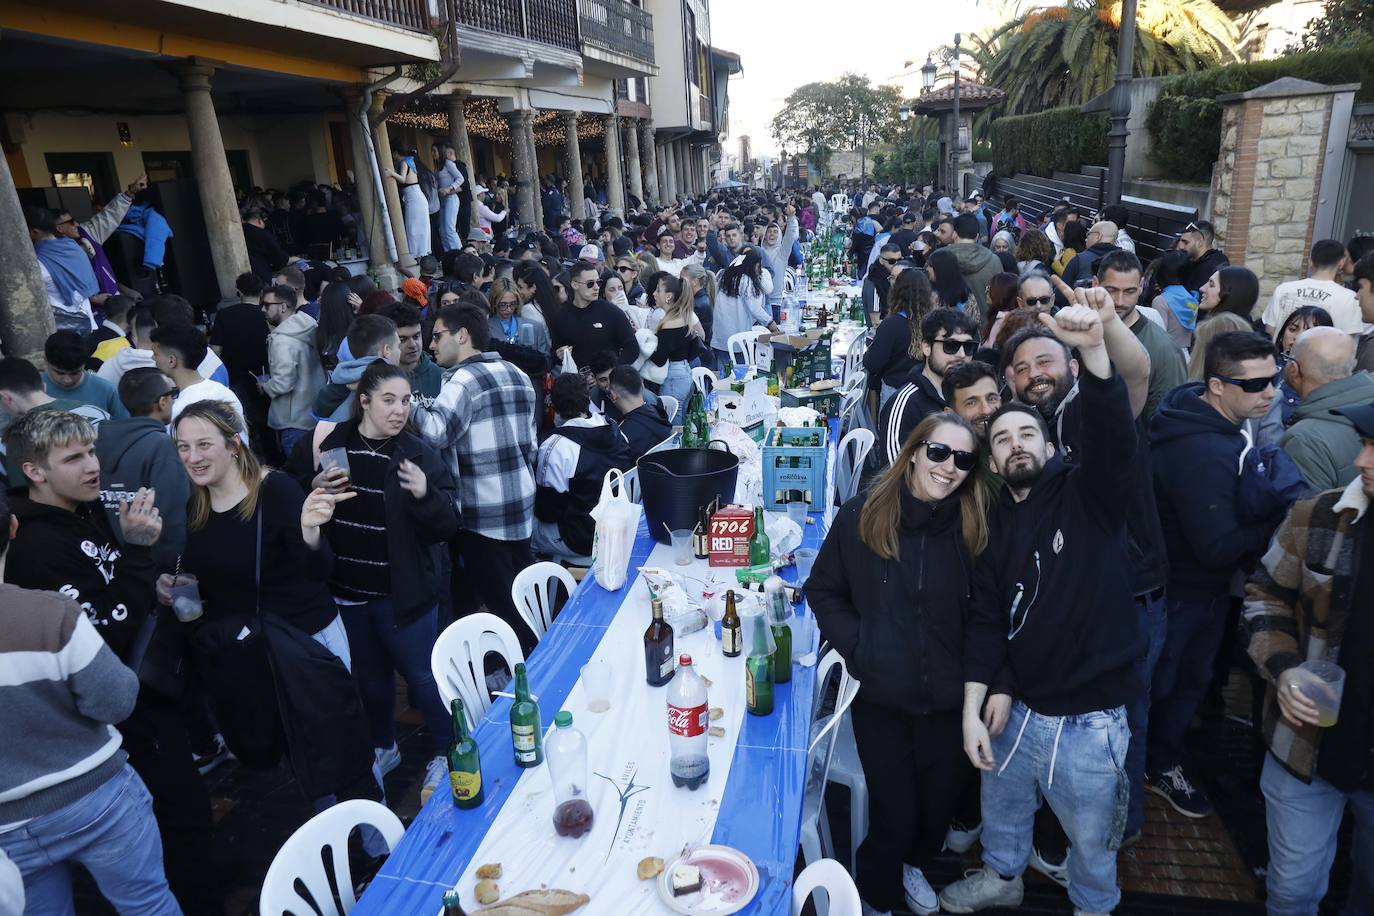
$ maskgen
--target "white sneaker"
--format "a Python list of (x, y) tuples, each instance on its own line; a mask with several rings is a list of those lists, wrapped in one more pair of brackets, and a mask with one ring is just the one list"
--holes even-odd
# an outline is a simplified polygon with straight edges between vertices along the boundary
[(918, 916), (928, 916), (939, 911), (940, 906), (939, 898), (920, 869), (903, 864), (903, 884), (908, 908)]
[(397, 768), (402, 760), (397, 746), (393, 744), (390, 748), (374, 748), (374, 772), (380, 782), (384, 777)]
[(1067, 866), (1068, 858), (1071, 853), (1071, 849), (1066, 852), (1064, 860), (1060, 863), (1052, 863), (1043, 858), (1039, 850), (1033, 846), (1028, 865), (1033, 869), (1067, 890), (1069, 883), (1069, 874)]
[(449, 774), (447, 762), (444, 757), (435, 757), (428, 763), (425, 780), (420, 791), (420, 801), (422, 805), (426, 803), (439, 786), (449, 781)]
[(946, 887), (939, 895), (939, 901), (944, 910), (951, 913), (971, 913), (992, 907), (1016, 907), (1021, 905), (1024, 895), (1022, 880), (1020, 876), (1004, 881), (993, 869), (985, 867), (967, 872), (965, 878)]
[(956, 821), (951, 823), (948, 828), (945, 840), (945, 848), (957, 854), (963, 854), (974, 846), (981, 834), (981, 823), (969, 828)]

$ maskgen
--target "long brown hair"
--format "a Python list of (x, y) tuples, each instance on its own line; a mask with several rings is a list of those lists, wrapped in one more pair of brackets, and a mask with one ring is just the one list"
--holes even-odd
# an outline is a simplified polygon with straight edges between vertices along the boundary
[[(222, 401), (204, 400), (189, 404), (178, 416), (174, 424), (174, 437), (181, 424), (188, 419), (199, 419), (208, 423), (224, 437), (226, 446), (233, 453), (236, 468), (249, 493), (238, 508), (238, 516), (244, 522), (251, 520), (256, 512), (263, 472), (257, 457), (243, 442), (239, 435), (244, 431), (244, 423), (230, 404)], [(209, 489), (192, 482), (188, 510), (188, 530), (199, 530), (207, 523), (211, 509)]]
[(960, 506), (962, 539), (971, 558), (976, 558), (988, 545), (987, 517), (991, 491), (982, 478), (985, 473), (981, 442), (972, 426), (956, 414), (946, 412), (929, 414), (910, 434), (890, 468), (869, 491), (860, 514), (859, 535), (864, 544), (882, 559), (900, 560), (898, 534), (901, 516), (901, 490), (908, 488), (912, 459), (921, 443), (930, 438), (940, 425), (951, 425), (968, 431), (979, 458), (974, 469), (957, 490)]

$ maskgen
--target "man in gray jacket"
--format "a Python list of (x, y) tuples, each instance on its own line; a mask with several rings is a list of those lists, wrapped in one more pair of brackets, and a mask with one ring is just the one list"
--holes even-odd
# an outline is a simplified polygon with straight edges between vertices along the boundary
[(288, 455), (297, 441), (312, 430), (316, 422), (311, 410), (315, 396), (325, 384), (325, 376), (315, 345), (316, 320), (298, 309), (299, 304), (296, 291), (291, 286), (275, 285), (262, 291), (260, 303), (271, 330), (268, 339), (269, 377), (260, 383), (262, 391), (272, 399), (268, 416), (268, 425), (279, 432), (282, 451)]
[(980, 228), (976, 217), (970, 213), (964, 213), (954, 217), (953, 226), (957, 239), (947, 247), (956, 255), (962, 276), (977, 300), (981, 316), (987, 313), (986, 291), (992, 276), (1003, 269), (1000, 259), (977, 241)]
[(1302, 333), (1292, 348), (1290, 361), (1285, 369), (1289, 383), (1299, 392), (1301, 402), (1294, 411), (1289, 428), (1280, 440), (1280, 445), (1297, 466), (1314, 493), (1346, 486), (1360, 474), (1353, 464), (1361, 449), (1361, 439), (1350, 420), (1334, 411), (1341, 408), (1367, 404), (1374, 400), (1374, 378), (1367, 372), (1355, 372), (1355, 341), (1352, 336), (1334, 327), (1316, 327)]

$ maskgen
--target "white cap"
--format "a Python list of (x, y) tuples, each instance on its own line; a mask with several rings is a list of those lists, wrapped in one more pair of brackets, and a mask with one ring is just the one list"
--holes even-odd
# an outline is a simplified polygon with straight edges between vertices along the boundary
[(598, 261), (602, 260), (601, 251), (595, 244), (587, 244), (580, 249), (579, 256), (580, 260)]

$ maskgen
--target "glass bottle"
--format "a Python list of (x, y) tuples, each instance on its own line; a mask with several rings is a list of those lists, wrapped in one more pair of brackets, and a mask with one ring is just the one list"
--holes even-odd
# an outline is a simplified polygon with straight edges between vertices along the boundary
[(746, 708), (750, 714), (763, 716), (771, 713), (774, 705), (773, 686), (773, 662), (768, 643), (767, 617), (763, 614), (759, 614), (752, 621), (751, 648), (745, 664), (746, 690)]
[(594, 817), (593, 810), (588, 799), (587, 762), (587, 748), (585, 736), (574, 727), (571, 712), (561, 711), (555, 717), (555, 729), (548, 742), (548, 764), (555, 797), (554, 826), (559, 836), (580, 837), (591, 829)]
[(741, 621), (737, 611), (734, 590), (728, 590), (725, 597), (725, 610), (721, 621), (722, 633), (722, 654), (728, 657), (738, 657), (742, 650), (742, 642)]
[(531, 698), (525, 662), (515, 664), (514, 681), (514, 701), (511, 707), (510, 715), (515, 761), (518, 767), (527, 768), (537, 766), (543, 761), (542, 732), (538, 703)]
[(453, 738), (447, 751), (447, 762), (454, 805), (459, 808), (470, 809), (478, 807), (482, 804), (484, 796), (481, 773), (479, 747), (469, 732), (462, 699), (456, 697), (451, 704), (451, 713), (453, 721)]
[(706, 507), (699, 507), (699, 517), (693, 532), (692, 540), (693, 554), (696, 559), (709, 559), (709, 525), (706, 514)]
[(764, 519), (764, 512), (762, 506), (756, 506), (754, 520), (754, 530), (749, 543), (749, 562), (751, 566), (766, 565), (771, 565), (771, 544), (765, 530)]
[(457, 890), (449, 890), (443, 896), (443, 911), (442, 916), (467, 916), (461, 905), (460, 895)]
[(654, 596), (651, 600), (652, 620), (644, 635), (644, 652), (647, 684), (654, 687), (662, 686), (670, 681), (675, 674), (674, 633), (672, 626), (665, 621), (662, 600)]
[(789, 682), (791, 674), (792, 631), (787, 621), (791, 615), (782, 581), (779, 577), (774, 576), (765, 581), (765, 587), (768, 622), (772, 632), (775, 648), (772, 658), (772, 677), (775, 684)]

